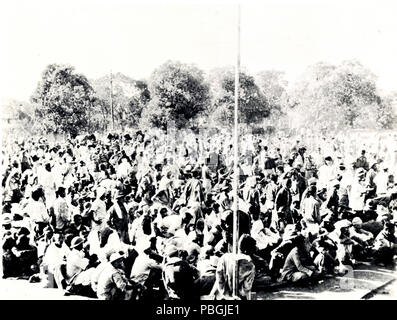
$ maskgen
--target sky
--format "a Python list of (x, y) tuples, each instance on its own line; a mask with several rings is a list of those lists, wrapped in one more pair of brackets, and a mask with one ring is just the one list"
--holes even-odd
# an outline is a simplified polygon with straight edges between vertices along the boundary
[[(70, 64), (90, 79), (98, 78), (110, 72), (121, 72), (135, 79), (146, 79), (155, 68), (168, 60), (178, 60), (196, 65), (207, 72), (214, 68), (236, 64), (237, 2), (215, 1), (163, 1), (87, 0), (51, 1), (47, 0), (21, 1), (2, 0), (0, 11), (1, 43), (0, 99), (13, 98), (19, 100), (28, 100), (35, 88), (45, 67), (51, 63)], [(289, 80), (296, 79), (309, 65), (322, 61), (336, 64), (348, 59), (357, 59), (378, 76), (378, 87), (386, 93), (397, 89), (397, 0), (361, 1), (304, 1), (263, 1), (245, 1), (241, 3), (241, 65), (253, 74), (263, 70), (273, 69), (285, 71)]]

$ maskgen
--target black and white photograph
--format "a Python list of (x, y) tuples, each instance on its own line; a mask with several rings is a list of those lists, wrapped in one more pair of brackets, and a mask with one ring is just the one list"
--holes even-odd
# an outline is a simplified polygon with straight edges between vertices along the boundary
[[(0, 300), (120, 300), (156, 304), (152, 314), (189, 317), (194, 313), (204, 315), (239, 316), (239, 302), (269, 300), (397, 300), (397, 0), (334, 1), (293, 0), (239, 1), (133, 1), (121, 0), (17, 1), (5, 0), (0, 3), (1, 45), (1, 249)], [(171, 302), (187, 305), (176, 309), (167, 304)], [(187, 306), (191, 303), (203, 303), (198, 310)], [(206, 302), (222, 304), (209, 308)]]

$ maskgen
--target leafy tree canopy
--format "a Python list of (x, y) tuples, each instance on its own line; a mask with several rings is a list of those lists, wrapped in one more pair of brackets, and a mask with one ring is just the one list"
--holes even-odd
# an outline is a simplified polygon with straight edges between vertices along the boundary
[[(210, 113), (214, 120), (225, 125), (233, 123), (234, 115), (234, 111), (235, 75), (234, 68), (227, 67), (213, 70), (209, 77), (211, 85), (211, 108)], [(264, 118), (268, 117), (270, 113), (270, 107), (266, 98), (257, 85), (254, 78), (246, 72), (241, 71), (239, 75), (239, 82), (240, 86), (239, 93), (239, 122), (247, 124), (257, 123), (261, 122)]]
[(207, 109), (209, 101), (209, 88), (204, 79), (203, 72), (193, 65), (185, 64), (179, 62), (167, 61), (153, 72), (149, 80), (149, 87), (151, 98), (152, 98), (142, 114), (142, 125), (153, 125), (165, 129), (168, 123), (172, 123), (178, 128), (184, 127), (201, 112)]
[(65, 65), (51, 64), (44, 71), (36, 89), (31, 98), (32, 103), (37, 104), (36, 115), (40, 120), (40, 124), (45, 132), (62, 133), (68, 133), (72, 135), (77, 135), (79, 131), (86, 129), (88, 121), (88, 109), (93, 99), (93, 90), (87, 79), (84, 75), (76, 73), (72, 66)]

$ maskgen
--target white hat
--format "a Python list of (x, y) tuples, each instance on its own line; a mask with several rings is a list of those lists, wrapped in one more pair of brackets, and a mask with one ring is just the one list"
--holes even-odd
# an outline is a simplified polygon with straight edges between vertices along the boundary
[(109, 262), (112, 263), (120, 259), (124, 258), (124, 254), (121, 254), (118, 252), (114, 253), (110, 256)]
[(73, 238), (71, 242), (70, 248), (72, 249), (84, 243), (84, 239), (78, 236), (77, 236)]
[(361, 219), (362, 218), (356, 217), (354, 219), (353, 217), (352, 224), (355, 225), (361, 225), (363, 223)]
[(11, 214), (5, 213), (7, 214), (3, 214), (2, 217), (2, 223), (3, 225), (10, 224), (11, 224), (12, 220)]

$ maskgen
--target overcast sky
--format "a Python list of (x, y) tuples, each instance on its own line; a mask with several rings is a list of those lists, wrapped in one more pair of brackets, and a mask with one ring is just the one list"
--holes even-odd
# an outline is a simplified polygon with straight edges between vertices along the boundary
[[(215, 4), (201, 1), (176, 2), (167, 1), (146, 3), (122, 0), (102, 1), (87, 0), (49, 1), (40, 0), (30, 1), (1, 0), (1, 97), (27, 100), (34, 90), (42, 72), (49, 63), (69, 63), (89, 78), (96, 78), (110, 72), (121, 72), (135, 79), (146, 78), (158, 66), (169, 59), (195, 64), (205, 71), (235, 63), (236, 35), (236, 4), (219, 1)], [(397, 90), (397, 1), (284, 1), (244, 1), (241, 8), (241, 63), (252, 73), (268, 69), (284, 70), (292, 80), (309, 65), (321, 61), (337, 63), (347, 59), (357, 59), (372, 70), (379, 78), (379, 87), (386, 91)]]

